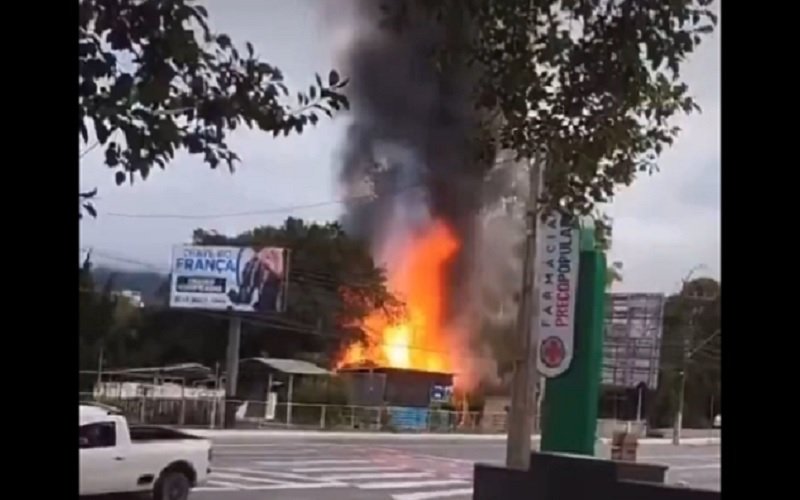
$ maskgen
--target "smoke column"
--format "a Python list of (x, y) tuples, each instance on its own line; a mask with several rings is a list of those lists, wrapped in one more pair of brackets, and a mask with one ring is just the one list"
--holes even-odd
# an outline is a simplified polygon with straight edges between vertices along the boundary
[[(359, 198), (346, 204), (343, 222), (348, 231), (369, 241), (380, 264), (391, 266), (392, 249), (403, 247), (402, 240), (425, 228), (434, 219), (443, 220), (457, 236), (461, 246), (449, 275), (446, 318), (468, 337), (458, 342), (459, 350), (473, 351), (473, 360), (486, 354), (474, 352), (475, 339), (482, 320), (482, 293), (509, 295), (513, 292), (508, 283), (518, 284), (518, 279), (508, 280), (516, 271), (511, 252), (518, 239), (517, 233), (499, 224), (492, 233), (491, 247), (482, 238), (482, 211), (490, 191), (503, 191), (508, 181), (485, 182), (493, 164), (477, 164), (473, 150), (478, 131), (478, 120), (470, 95), (473, 79), (472, 70), (451, 68), (445, 73), (435, 71), (431, 57), (432, 46), (443, 37), (463, 36), (464, 28), (443, 30), (422, 14), (410, 12), (407, 24), (400, 31), (380, 24), (387, 16), (382, 4), (391, 12), (400, 6), (399, 0), (338, 0), (327, 4), (347, 11), (349, 30), (341, 29), (342, 60), (338, 65), (350, 80), (347, 90), (351, 103), (351, 121), (342, 150), (339, 179), (346, 198)], [(363, 200), (366, 185), (375, 195), (370, 201)], [(473, 370), (491, 372), (493, 367), (474, 366)]]

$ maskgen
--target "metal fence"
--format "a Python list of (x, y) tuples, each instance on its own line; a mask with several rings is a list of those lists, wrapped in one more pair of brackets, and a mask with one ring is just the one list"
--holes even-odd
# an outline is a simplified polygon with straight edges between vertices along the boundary
[[(420, 409), (385, 406), (379, 407), (292, 403), (279, 403), (270, 412), (265, 401), (233, 401), (237, 408), (237, 427), (279, 428), (397, 432), (420, 432), (497, 433), (506, 431), (506, 413), (464, 412), (425, 408)], [(223, 426), (224, 401), (218, 398), (169, 398), (142, 396), (122, 398), (96, 395), (92, 393), (80, 393), (81, 401), (96, 401), (116, 407), (133, 423), (144, 424), (215, 428)]]

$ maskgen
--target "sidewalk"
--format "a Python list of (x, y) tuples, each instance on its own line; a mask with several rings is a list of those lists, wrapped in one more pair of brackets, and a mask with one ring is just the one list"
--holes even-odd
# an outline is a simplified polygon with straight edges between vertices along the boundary
[[(506, 434), (469, 434), (447, 433), (407, 433), (367, 432), (355, 431), (351, 432), (303, 430), (254, 429), (242, 430), (232, 429), (218, 430), (183, 428), (184, 432), (211, 439), (255, 439), (266, 438), (289, 439), (347, 439), (417, 441), (425, 440), (430, 441), (506, 441)], [(693, 446), (721, 445), (721, 437), (692, 437), (681, 439), (681, 445)], [(671, 438), (642, 438), (638, 441), (640, 445), (667, 445), (672, 444)], [(610, 444), (610, 438), (600, 438), (599, 441), (604, 444)], [(536, 441), (540, 440), (540, 435), (533, 435), (532, 439)]]

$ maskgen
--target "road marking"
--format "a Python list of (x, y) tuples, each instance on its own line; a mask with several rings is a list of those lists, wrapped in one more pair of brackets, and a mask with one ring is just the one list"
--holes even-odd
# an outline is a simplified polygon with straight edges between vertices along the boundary
[(292, 472), (301, 473), (317, 473), (340, 472), (377, 472), (400, 471), (408, 468), (404, 466), (349, 466), (340, 467), (334, 466), (332, 467), (315, 467), (297, 468), (291, 469)]
[(468, 481), (456, 480), (432, 480), (428, 481), (404, 481), (399, 482), (395, 481), (357, 484), (353, 486), (361, 489), (371, 490), (376, 489), (386, 489), (419, 488), (430, 486), (446, 486), (468, 484)]
[(323, 460), (294, 460), (272, 461), (262, 461), (256, 462), (260, 465), (267, 466), (302, 466), (307, 465), (311, 466), (316, 465), (323, 465), (366, 464), (373, 463), (368, 460), (325, 459)]
[(279, 479), (264, 478), (262, 477), (245, 476), (241, 474), (235, 473), (212, 473), (212, 477), (217, 478), (221, 478), (225, 480), (236, 480), (240, 481), (261, 483), (274, 484), (285, 484), (286, 482)]
[(396, 453), (400, 453), (411, 458), (416, 458), (429, 459), (443, 462), (447, 462), (457, 464), (474, 464), (478, 460), (473, 460), (449, 457), (445, 457), (436, 455), (424, 454), (414, 452), (410, 453), (398, 450), (392, 450), (392, 448), (386, 447), (373, 447), (376, 449), (382, 449), (386, 451), (392, 451)]
[(474, 474), (471, 473), (467, 474), (450, 474), (449, 478), (453, 479), (470, 480), (474, 479), (473, 478), (473, 475)]
[(320, 481), (320, 479), (306, 475), (297, 474), (295, 473), (257, 469), (234, 467), (229, 467), (227, 468), (219, 468), (218, 470), (243, 474), (252, 474), (262, 476), (272, 476), (277, 478), (281, 478), (294, 480), (307, 481), (314, 483)]
[(235, 457), (259, 459), (277, 459), (281, 458), (292, 459), (301, 459), (310, 457), (316, 455), (316, 453), (306, 452), (279, 453), (271, 452), (244, 451), (238, 452), (230, 451), (232, 452), (223, 452), (213, 451), (214, 459), (222, 457)]
[(414, 479), (435, 477), (434, 474), (427, 472), (390, 472), (388, 473), (367, 473), (345, 474), (330, 475), (321, 477), (321, 480), (329, 481), (350, 480), (375, 479)]
[(291, 479), (295, 480), (315, 482), (319, 481), (321, 479), (305, 475), (287, 472), (273, 471), (267, 471), (265, 470), (258, 473), (271, 476), (279, 478)]
[[(296, 449), (298, 448), (293, 448), (285, 443), (266, 443), (262, 444), (242, 443), (227, 443), (223, 444), (222, 443), (218, 444), (213, 444), (213, 449), (228, 448), (273, 448), (271, 447), (279, 448)], [(317, 443), (315, 443), (315, 447), (320, 445)]]
[(459, 496), (468, 496), (473, 494), (473, 488), (464, 488), (466, 489), (443, 490), (439, 491), (419, 492), (398, 494), (392, 495), (393, 500), (426, 500)]
[(248, 486), (241, 486), (240, 489), (243, 490), (253, 491), (270, 490), (297, 489), (316, 489), (349, 487), (349, 485), (345, 483), (335, 482), (329, 482), (327, 483), (286, 483), (270, 485)]
[[(208, 486), (193, 488), (193, 490), (208, 491), (214, 491), (227, 489), (231, 488), (237, 490), (239, 489), (239, 484), (226, 481), (220, 481), (209, 479), (206, 483)], [(208, 489), (210, 486), (212, 489)]]

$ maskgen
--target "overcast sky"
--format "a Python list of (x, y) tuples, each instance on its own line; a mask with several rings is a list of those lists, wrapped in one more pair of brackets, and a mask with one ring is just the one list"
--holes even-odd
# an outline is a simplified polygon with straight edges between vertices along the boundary
[[(251, 131), (237, 131), (229, 143), (243, 160), (233, 175), (224, 167), (213, 172), (198, 159), (181, 155), (163, 171), (155, 170), (147, 181), (116, 187), (112, 171), (102, 165), (101, 147), (88, 153), (81, 162), (81, 189), (99, 188), (98, 219), (85, 218), (80, 225), (81, 248), (95, 248), (94, 261), (125, 266), (125, 260), (143, 263), (137, 267), (167, 270), (172, 244), (188, 242), (195, 228), (215, 229), (224, 233), (235, 233), (266, 224), (280, 224), (288, 215), (321, 221), (336, 219), (341, 209), (334, 201), (341, 196), (335, 185), (336, 152), (345, 132), (346, 115), (332, 120), (322, 119), (316, 128), (308, 129), (302, 135), (279, 139)], [(674, 146), (662, 155), (660, 173), (638, 179), (631, 187), (621, 189), (608, 211), (614, 218), (614, 237), (610, 260), (624, 263), (624, 280), (614, 290), (674, 292), (685, 273), (697, 265), (707, 266), (698, 273), (719, 278), (720, 246), (720, 30), (705, 40), (682, 70), (704, 113), (675, 121), (684, 130)], [(259, 55), (282, 69), (291, 88), (312, 83), (315, 71), (324, 74), (335, 65), (335, 38), (324, 19), (320, 5), (327, 0), (231, 0), (209, 3), (212, 28), (230, 34), (237, 42), (251, 41)], [(261, 210), (259, 215), (203, 219), (125, 218), (111, 214), (227, 214)], [(305, 205), (318, 205), (311, 208), (294, 208)]]

